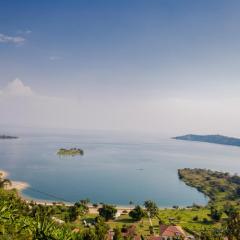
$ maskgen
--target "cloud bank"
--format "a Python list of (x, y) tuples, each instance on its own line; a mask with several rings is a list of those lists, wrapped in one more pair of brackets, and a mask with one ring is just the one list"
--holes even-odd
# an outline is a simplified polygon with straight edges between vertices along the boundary
[(63, 58), (59, 56), (53, 56), (55, 55), (51, 56), (50, 55), (49, 60), (52, 61), (61, 60)]
[(21, 44), (25, 42), (25, 38), (18, 36), (10, 36), (0, 33), (0, 43), (4, 43), (15, 44)]
[(15, 79), (6, 86), (0, 89), (0, 109), (1, 113), (0, 124), (5, 125), (33, 127), (55, 128), (93, 130), (115, 130), (148, 132), (157, 133), (161, 136), (164, 135), (173, 136), (186, 133), (216, 133), (236, 136), (240, 136), (239, 124), (240, 118), (239, 106), (240, 102), (240, 98), (210, 99), (164, 98), (133, 98), (135, 97), (110, 98), (102, 96), (91, 97), (83, 96), (81, 99), (64, 97), (47, 96), (38, 93), (25, 84), (19, 79)]
[(0, 91), (0, 95), (7, 97), (8, 96), (33, 96), (34, 94), (32, 90), (29, 86), (25, 86), (21, 80), (17, 78), (11, 82), (4, 88)]
[(32, 31), (28, 29), (24, 30), (18, 30), (17, 32), (18, 34), (22, 34), (27, 35), (32, 33)]

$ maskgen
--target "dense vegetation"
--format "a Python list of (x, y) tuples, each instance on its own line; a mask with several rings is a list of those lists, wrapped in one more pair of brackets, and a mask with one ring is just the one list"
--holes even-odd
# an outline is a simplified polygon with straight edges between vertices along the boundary
[(221, 172), (208, 170), (204, 169), (190, 169), (187, 168), (178, 170), (178, 174), (180, 179), (182, 180), (188, 185), (195, 188), (199, 191), (203, 193), (210, 198), (210, 204), (223, 205), (227, 203), (231, 203), (237, 206), (240, 202), (240, 177), (236, 175), (231, 176), (229, 173), (225, 173)]
[(236, 138), (219, 135), (199, 135), (189, 134), (182, 136), (175, 137), (173, 138), (179, 140), (194, 141), (205, 142), (219, 144), (225, 145), (240, 146), (240, 139)]
[[(211, 227), (207, 231), (206, 229), (202, 235), (206, 237), (207, 233), (211, 235), (211, 238), (203, 238), (206, 239), (222, 239), (223, 235), (228, 236), (229, 239), (240, 239), (240, 177), (236, 175), (230, 175), (229, 173), (225, 173), (217, 171), (213, 171), (204, 169), (192, 169), (187, 168), (178, 170), (179, 178), (185, 182), (189, 186), (196, 188), (201, 192), (205, 194), (209, 199), (209, 204), (205, 207), (199, 207), (199, 212), (200, 214), (201, 209), (206, 209), (209, 211), (208, 218), (203, 219), (205, 223), (210, 223)], [(195, 221), (199, 221), (199, 214), (193, 219)], [(215, 238), (213, 237), (214, 233), (216, 235)]]
[[(75, 225), (73, 223), (81, 214), (85, 214), (87, 212), (82, 212), (85, 208), (84, 203), (79, 203), (69, 207), (64, 206), (64, 205), (48, 206), (37, 205), (33, 203), (29, 204), (20, 199), (15, 191), (7, 191), (0, 188), (0, 239), (12, 240), (16, 239), (29, 240), (33, 239), (40, 240), (78, 240), (92, 239), (95, 240), (104, 240), (107, 233), (108, 227), (102, 218), (98, 217), (92, 227), (74, 230)], [(60, 221), (59, 217), (65, 219), (65, 221)]]
[(76, 148), (66, 149), (62, 148), (58, 150), (57, 154), (60, 155), (68, 155), (72, 156), (79, 155), (84, 155), (84, 151), (82, 149)]

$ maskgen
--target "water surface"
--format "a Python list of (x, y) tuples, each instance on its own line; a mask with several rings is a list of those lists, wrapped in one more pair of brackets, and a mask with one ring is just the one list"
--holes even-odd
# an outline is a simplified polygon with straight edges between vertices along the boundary
[[(198, 167), (240, 173), (240, 148), (235, 147), (195, 142), (188, 142), (158, 137), (141, 137), (125, 136), (107, 133), (86, 133), (75, 135), (23, 135), (20, 139), (0, 141), (0, 168), (9, 171), (11, 179), (28, 182), (33, 189), (25, 189), (24, 194), (33, 198), (53, 200), (63, 199), (70, 202), (74, 202), (88, 197), (93, 202), (102, 202), (123, 205), (128, 205), (129, 201), (140, 204), (149, 199), (156, 201), (161, 207), (167, 207), (175, 205), (184, 206), (191, 205), (192, 203), (205, 204), (208, 200), (196, 190), (187, 186), (177, 178), (177, 168)], [(66, 148), (77, 147), (83, 148), (86, 155), (73, 157), (60, 157), (56, 155), (57, 150), (62, 147)], [(55, 195), (57, 199), (45, 194)]]

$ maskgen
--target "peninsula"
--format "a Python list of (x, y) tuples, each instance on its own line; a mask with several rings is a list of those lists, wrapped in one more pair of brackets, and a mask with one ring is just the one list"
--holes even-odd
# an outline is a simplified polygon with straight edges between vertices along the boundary
[(229, 137), (221, 135), (199, 135), (189, 134), (187, 135), (174, 137), (173, 139), (179, 140), (192, 141), (204, 142), (211, 143), (219, 144), (223, 145), (240, 146), (240, 139), (238, 138)]
[(69, 156), (82, 155), (80, 156), (84, 155), (84, 151), (82, 149), (78, 148), (74, 148), (68, 149), (62, 148), (58, 150), (57, 154), (60, 155), (65, 156)]
[(0, 139), (17, 139), (19, 138), (15, 136), (1, 135), (0, 135)]
[(223, 206), (228, 203), (237, 204), (240, 198), (240, 177), (237, 175), (232, 175), (226, 172), (213, 171), (208, 169), (199, 169), (197, 168), (193, 169), (187, 168), (179, 169), (178, 172), (179, 179), (185, 182), (189, 186), (193, 187), (204, 194), (211, 199), (209, 203), (220, 206)]

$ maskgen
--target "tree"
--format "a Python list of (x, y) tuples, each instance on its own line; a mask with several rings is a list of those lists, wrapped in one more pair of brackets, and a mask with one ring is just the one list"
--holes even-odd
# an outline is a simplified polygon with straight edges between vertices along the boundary
[(78, 216), (78, 210), (76, 206), (74, 205), (75, 206), (70, 206), (68, 209), (68, 216), (70, 222), (71, 220), (71, 222), (76, 220)]
[(55, 225), (48, 214), (47, 210), (43, 207), (39, 207), (37, 213), (36, 211), (35, 218), (36, 220), (32, 222), (31, 226), (30, 226), (32, 231), (33, 239), (40, 240), (47, 240), (45, 239), (53, 240), (55, 239), (54, 235)]
[(117, 208), (116, 210), (115, 206), (105, 204), (104, 203), (102, 207), (98, 209), (99, 215), (101, 216), (107, 221), (111, 219), (115, 219), (114, 218), (117, 212)]
[(221, 218), (222, 214), (222, 211), (221, 211), (217, 209), (213, 206), (211, 206), (210, 210), (210, 214), (209, 215), (212, 219), (213, 220), (218, 222)]
[(239, 197), (240, 197), (240, 187), (239, 185), (236, 189), (236, 196)]
[(83, 199), (78, 202), (82, 204), (85, 205), (91, 204), (90, 203), (90, 199), (89, 198)]
[(88, 229), (84, 231), (83, 230), (82, 236), (83, 237), (79, 239), (86, 240), (98, 240), (98, 239), (96, 235), (94, 230), (92, 229)]
[(149, 231), (152, 236), (154, 233), (154, 231), (153, 226), (149, 226)]
[(228, 218), (226, 222), (225, 229), (225, 233), (229, 240), (239, 240), (240, 238), (240, 215), (239, 211), (235, 209), (234, 211), (233, 208), (229, 214)]
[(150, 200), (147, 201), (146, 202), (145, 200), (144, 205), (146, 209), (149, 214), (150, 217), (152, 218), (156, 216), (157, 216), (159, 208), (158, 210), (158, 208), (157, 204), (154, 202)]
[(88, 205), (90, 201), (87, 199), (85, 200), (80, 200), (80, 201), (75, 203), (74, 205), (77, 209), (79, 215), (82, 216), (86, 215), (88, 213), (89, 209)]
[(95, 218), (95, 233), (97, 237), (99, 240), (103, 240), (106, 239), (107, 233), (109, 229), (109, 226), (104, 222), (104, 218), (103, 218), (100, 216), (99, 216)]
[(5, 179), (0, 176), (0, 188), (5, 188), (7, 184), (8, 185), (11, 186), (12, 184), (10, 180), (9, 179)]
[(200, 233), (199, 239), (202, 240), (224, 240), (224, 235), (222, 230), (217, 228), (212, 228), (214, 229), (205, 229), (201, 232)]
[(114, 233), (113, 240), (123, 240), (122, 233), (121, 234), (121, 229), (117, 227), (117, 228), (114, 229)]
[(232, 215), (230, 214), (234, 214), (236, 210), (235, 208), (232, 204), (228, 203), (224, 206), (224, 212), (228, 217)]
[(138, 205), (134, 208), (134, 209), (129, 212), (129, 216), (135, 221), (140, 221), (145, 215), (145, 213), (143, 209)]

